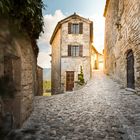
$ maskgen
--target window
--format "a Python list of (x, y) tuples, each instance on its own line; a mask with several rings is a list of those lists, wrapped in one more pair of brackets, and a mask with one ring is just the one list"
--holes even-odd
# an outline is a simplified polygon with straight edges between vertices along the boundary
[(81, 45), (77, 46), (79, 45), (68, 45), (68, 56), (82, 56), (83, 54), (83, 46)]
[(79, 24), (71, 24), (71, 30), (72, 34), (79, 34)]
[(68, 34), (82, 34), (83, 32), (83, 23), (68, 23)]
[(71, 56), (79, 56), (79, 46), (71, 46)]

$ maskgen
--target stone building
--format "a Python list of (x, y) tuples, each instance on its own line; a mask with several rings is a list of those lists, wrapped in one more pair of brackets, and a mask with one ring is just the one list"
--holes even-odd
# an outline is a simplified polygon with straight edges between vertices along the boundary
[(98, 60), (99, 66), (99, 70), (102, 70), (103, 72), (104, 62), (104, 55), (100, 53), (98, 53)]
[(94, 46), (92, 46), (91, 55), (92, 53), (91, 57), (92, 69), (92, 70), (97, 69), (98, 69), (98, 65), (99, 67), (98, 62), (98, 52)]
[(105, 18), (105, 46), (104, 50), (105, 66), (104, 68), (106, 73), (110, 75), (123, 84), (124, 87), (126, 87), (134, 89), (139, 90), (140, 86), (140, 1), (138, 0), (107, 0), (106, 3), (104, 14)]
[(92, 70), (99, 70), (97, 69), (103, 70), (103, 55), (98, 52), (94, 46), (92, 46), (91, 54), (91, 58)]
[(52, 87), (52, 94), (57, 94), (66, 91), (72, 91), (75, 87), (75, 81), (78, 81), (78, 75), (80, 72), (80, 66), (82, 66), (84, 75), (85, 82), (89, 80), (91, 76), (91, 53), (93, 37), (93, 22), (88, 19), (86, 19), (74, 13), (74, 14), (64, 19), (59, 22), (58, 23), (55, 29), (51, 38), (50, 43), (52, 46), (52, 55), (51, 53), (52, 59)]
[[(10, 89), (9, 88), (9, 82), (12, 84), (15, 89), (15, 97), (13, 98), (5, 98), (3, 99), (4, 103), (3, 109), (6, 116), (6, 113), (13, 115), (14, 119), (14, 126), (16, 127), (20, 127), (25, 120), (30, 114), (33, 108), (33, 100), (35, 93), (36, 95), (38, 85), (37, 72), (37, 54), (38, 50), (37, 46), (32, 45), (34, 44), (26, 33), (20, 32), (18, 31), (16, 26), (11, 23), (6, 19), (1, 17), (0, 20), (1, 25), (0, 28), (0, 78), (7, 76), (9, 77), (9, 81), (4, 86), (7, 86), (7, 90), (12, 90)], [(1, 92), (0, 95), (2, 94)]]

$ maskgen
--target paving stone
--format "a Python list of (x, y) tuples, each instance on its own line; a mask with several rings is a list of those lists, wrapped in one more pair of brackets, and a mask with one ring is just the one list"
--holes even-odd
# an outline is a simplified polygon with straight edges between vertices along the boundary
[(80, 90), (69, 93), (62, 94), (49, 97), (35, 97), (34, 106), (34, 110), (30, 117), (24, 124), (22, 129), (15, 132), (14, 135), (15, 139), (18, 135), (22, 137), (22, 140), (29, 138), (33, 136), (35, 140), (42, 140), (40, 139), (49, 140), (130, 140), (139, 140), (139, 134), (137, 134), (140, 130), (140, 123), (133, 123), (135, 122), (139, 122), (140, 118), (139, 113), (140, 115), (140, 97), (134, 94), (133, 95), (128, 91), (124, 91), (126, 90), (119, 87), (122, 87), (107, 76), (100, 72), (96, 71), (93, 75), (93, 79), (87, 83), (87, 85)]

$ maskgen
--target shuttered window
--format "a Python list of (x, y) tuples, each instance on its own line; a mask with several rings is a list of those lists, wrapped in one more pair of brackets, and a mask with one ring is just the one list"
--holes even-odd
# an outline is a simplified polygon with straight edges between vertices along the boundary
[(78, 47), (80, 48), (79, 52), (79, 56), (81, 56), (82, 58), (83, 54), (83, 46), (81, 45)]
[(80, 23), (68, 23), (68, 34), (83, 34), (83, 23), (82, 22)]
[(71, 34), (71, 25), (73, 24), (69, 23), (68, 24), (68, 34)]
[(68, 56), (71, 56), (71, 45), (68, 45)]
[(82, 58), (83, 54), (83, 46), (81, 45), (68, 45), (68, 56), (81, 56)]
[(79, 24), (72, 24), (71, 26), (71, 30), (72, 34), (79, 34)]
[(83, 23), (79, 23), (79, 33), (82, 34), (83, 34)]

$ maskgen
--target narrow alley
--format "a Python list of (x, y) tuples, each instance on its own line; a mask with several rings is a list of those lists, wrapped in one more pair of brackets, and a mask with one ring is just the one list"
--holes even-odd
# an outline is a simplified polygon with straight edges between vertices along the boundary
[(52, 97), (35, 97), (34, 110), (29, 119), (25, 122), (21, 130), (14, 131), (9, 135), (9, 139), (12, 139), (12, 135), (18, 140), (22, 139), (27, 140), (89, 140), (140, 140), (140, 100), (139, 96), (131, 92), (126, 91), (126, 90), (107, 76), (102, 73), (98, 71), (94, 71), (93, 78), (92, 80), (88, 82), (86, 86), (80, 90), (63, 94), (51, 96)]

